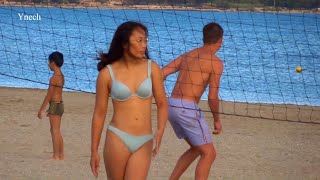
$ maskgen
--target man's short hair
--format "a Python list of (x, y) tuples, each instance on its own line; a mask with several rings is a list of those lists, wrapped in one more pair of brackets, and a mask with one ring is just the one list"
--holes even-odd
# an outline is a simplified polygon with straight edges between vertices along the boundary
[(54, 52), (49, 55), (49, 62), (53, 62), (59, 67), (61, 67), (62, 66), (64, 61), (63, 56), (63, 54), (57, 51)]
[(222, 28), (218, 23), (213, 22), (206, 24), (203, 28), (203, 40), (204, 44), (213, 44), (217, 42), (218, 42), (219, 39), (222, 38), (224, 32)]

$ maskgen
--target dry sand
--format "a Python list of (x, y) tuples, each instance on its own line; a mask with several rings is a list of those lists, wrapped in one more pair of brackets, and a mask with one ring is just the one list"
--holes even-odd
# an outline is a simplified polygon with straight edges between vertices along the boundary
[[(89, 168), (91, 121), (95, 95), (75, 92), (64, 92), (65, 112), (62, 121), (62, 130), (65, 146), (65, 161), (59, 161), (49, 160), (52, 154), (51, 138), (49, 128), (49, 122), (47, 118), (40, 120), (36, 118), (37, 112), (46, 93), (45, 90), (5, 88), (0, 88), (0, 176), (0, 180), (13, 179), (66, 179), (85, 180), (94, 179)], [(222, 115), (223, 133), (217, 136), (213, 136), (214, 142), (217, 152), (217, 158), (211, 170), (209, 179), (289, 179), (320, 179), (320, 124), (311, 124), (281, 121), (276, 121), (242, 116)], [(170, 125), (168, 122), (159, 156), (153, 159), (148, 180), (163, 180), (167, 179), (177, 160), (187, 147), (183, 141), (176, 138)], [(196, 163), (193, 163), (183, 176), (181, 180), (193, 180)], [(247, 104), (225, 105), (225, 108), (238, 106), (255, 110)], [(103, 161), (101, 166), (99, 179), (106, 179)], [(156, 109), (154, 105), (152, 119), (154, 126), (156, 122)], [(209, 125), (213, 125), (210, 113), (205, 113)], [(106, 130), (105, 128), (100, 146), (100, 154), (104, 143), (104, 135)], [(111, 116), (109, 109), (108, 120)], [(201, 106), (206, 106), (204, 101)]]

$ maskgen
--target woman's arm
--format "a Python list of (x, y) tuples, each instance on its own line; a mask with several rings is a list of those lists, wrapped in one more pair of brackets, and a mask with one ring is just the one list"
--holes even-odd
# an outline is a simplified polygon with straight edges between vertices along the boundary
[(107, 85), (108, 79), (107, 73), (108, 73), (107, 69), (102, 69), (104, 70), (101, 70), (97, 78), (96, 85), (96, 95), (95, 106), (92, 121), (92, 130), (91, 134), (92, 138), (91, 151), (92, 153), (96, 153), (98, 151), (99, 141), (100, 143), (101, 134), (105, 120), (107, 109), (109, 93), (108, 84)]
[(98, 149), (103, 128), (107, 111), (109, 92), (108, 84), (110, 77), (107, 68), (103, 68), (100, 72), (97, 78), (96, 85), (96, 95), (95, 106), (92, 120), (91, 139), (91, 159), (90, 163), (92, 170), (93, 173), (96, 177), (98, 174), (99, 160)]
[(155, 135), (156, 146), (154, 151), (154, 155), (156, 155), (157, 154), (161, 143), (161, 139), (163, 135), (166, 124), (168, 117), (168, 108), (167, 99), (164, 87), (163, 80), (163, 76), (160, 68), (156, 63), (152, 63), (152, 77), (153, 95), (156, 102), (157, 108), (157, 131)]

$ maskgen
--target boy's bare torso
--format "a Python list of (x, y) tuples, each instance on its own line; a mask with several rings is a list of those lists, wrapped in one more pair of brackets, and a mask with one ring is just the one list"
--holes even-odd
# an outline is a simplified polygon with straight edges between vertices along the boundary
[(50, 82), (51, 86), (52, 84), (53, 91), (52, 96), (50, 100), (50, 101), (57, 102), (61, 102), (62, 100), (62, 91), (64, 84), (64, 77), (62, 73), (57, 73), (59, 74), (55, 74), (51, 77)]

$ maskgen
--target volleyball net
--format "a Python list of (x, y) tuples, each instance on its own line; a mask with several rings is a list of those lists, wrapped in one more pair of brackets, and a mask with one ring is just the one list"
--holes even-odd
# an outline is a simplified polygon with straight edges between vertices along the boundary
[[(148, 48), (152, 59), (162, 67), (180, 55), (194, 48), (202, 46), (202, 29), (205, 24), (213, 21), (219, 23), (224, 28), (224, 40), (222, 48), (218, 51), (217, 55), (223, 62), (224, 68), (219, 91), (219, 97), (221, 101), (220, 110), (221, 114), (277, 120), (312, 123), (320, 124), (320, 26), (319, 1), (311, 1), (303, 4), (286, 1), (222, 1), (218, 0), (206, 1), (197, 0), (191, 1), (141, 1), (129, 0), (107, 1), (103, 0), (95, 1), (88, 0), (80, 1), (76, 0), (34, 1), (6, 1), (2, 0), (0, 8), (0, 86), (35, 88), (47, 88), (49, 80), (52, 74), (48, 67), (48, 55), (54, 51), (59, 51), (64, 54), (64, 63), (62, 70), (65, 76), (65, 90), (95, 93), (95, 83), (98, 72), (96, 68), (98, 61), (94, 61), (98, 51), (107, 51), (116, 28), (122, 23), (129, 20), (139, 21), (146, 25), (149, 31), (149, 38)], [(177, 73), (168, 77), (165, 83), (166, 92), (169, 97), (177, 79)], [(201, 99), (206, 100), (208, 96), (208, 88), (203, 95)], [(204, 106), (203, 111), (210, 112), (209, 106)], [(295, 10), (301, 7), (305, 9)]]

